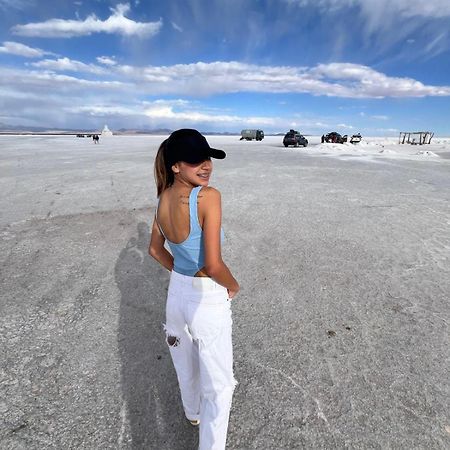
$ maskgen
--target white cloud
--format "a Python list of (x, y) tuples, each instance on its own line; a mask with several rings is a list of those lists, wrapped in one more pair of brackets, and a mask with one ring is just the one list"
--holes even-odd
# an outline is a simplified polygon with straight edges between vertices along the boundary
[(171, 24), (172, 26), (176, 31), (183, 32), (183, 29), (178, 25), (174, 22), (172, 20)]
[(117, 64), (117, 61), (113, 58), (115, 57), (101, 56), (99, 57), (97, 57), (96, 60), (100, 63), (108, 66), (112, 66)]
[(191, 107), (192, 104), (193, 106), (193, 102), (191, 101), (186, 100), (182, 99), (159, 99), (151, 102), (144, 101), (142, 105), (150, 105), (148, 106), (157, 105), (163, 105), (167, 106), (168, 105), (178, 107)]
[[(55, 126), (65, 119), (68, 124), (75, 120), (82, 124), (84, 120), (94, 121), (96, 117), (108, 116), (108, 124), (116, 123), (122, 127), (172, 127), (192, 124), (204, 129), (217, 129), (237, 130), (246, 127), (263, 127), (269, 130), (283, 130), (290, 123), (304, 132), (316, 130), (321, 134), (324, 129), (345, 128), (351, 130), (353, 125), (341, 123), (343, 119), (318, 117), (308, 118), (295, 115), (288, 117), (270, 117), (258, 114), (240, 115), (237, 110), (221, 110), (207, 107), (198, 100), (194, 102), (184, 98), (192, 98), (193, 91), (199, 97), (241, 92), (282, 93), (304, 93), (316, 96), (328, 96), (354, 98), (409, 97), (432, 96), (450, 96), (450, 86), (428, 86), (411, 78), (390, 77), (367, 66), (345, 63), (322, 64), (314, 67), (262, 66), (233, 62), (220, 62), (137, 67), (118, 65), (102, 66), (64, 58), (43, 60), (28, 64), (28, 69), (14, 69), (1, 66), (0, 89), (0, 104), (4, 112), (29, 120), (41, 117), (42, 111), (51, 109), (52, 115), (45, 115), (46, 122)], [(364, 105), (357, 104), (354, 114), (373, 120), (391, 120), (388, 116), (363, 113)], [(143, 100), (169, 94), (173, 99)], [(73, 77), (66, 72), (77, 72)]]
[[(446, 33), (448, 29), (448, 19), (450, 15), (450, 0), (309, 0), (280, 0), (278, 1), (310, 10), (319, 10), (320, 15), (328, 18), (332, 25), (340, 22), (342, 18), (351, 13), (351, 20), (356, 24), (355, 28), (362, 30), (363, 39), (362, 46), (368, 46), (379, 55), (396, 46), (405, 43), (410, 44), (416, 41), (420, 43), (424, 39), (436, 40), (442, 33)], [(432, 57), (450, 49), (450, 40), (447, 35), (446, 39), (438, 39), (439, 44), (433, 51)], [(416, 58), (427, 57), (427, 50), (418, 45), (415, 54)], [(410, 57), (410, 49), (399, 52), (397, 47), (396, 52), (399, 59), (403, 57)], [(342, 29), (337, 27), (332, 27), (336, 40), (339, 40)], [(346, 33), (348, 39), (354, 39), (349, 29)]]
[(390, 13), (395, 14), (399, 14), (405, 18), (418, 17), (435, 18), (450, 17), (450, 3), (446, 0), (428, 0), (425, 2), (422, 0), (368, 0), (358, 0), (363, 10), (364, 10), (369, 14), (376, 9), (382, 10), (386, 14)]
[(60, 58), (55, 60), (47, 59), (30, 64), (34, 67), (54, 71), (88, 73), (104, 75), (115, 82), (120, 82), (132, 87), (143, 95), (192, 95), (193, 91), (198, 96), (245, 92), (288, 93), (302, 93), (320, 96), (351, 98), (417, 97), (434, 96), (450, 96), (450, 86), (429, 86), (411, 78), (399, 77), (390, 77), (367, 66), (345, 63), (320, 64), (314, 67), (260, 66), (236, 62), (222, 62), (183, 64), (168, 66), (146, 66), (142, 67), (118, 65), (111, 65), (107, 68), (93, 64), (87, 64), (67, 58)]
[(448, 37), (448, 31), (445, 31), (436, 36), (433, 40), (426, 45), (425, 49), (425, 53), (428, 54), (433, 53), (431, 54), (436, 54), (440, 53)]
[(83, 105), (81, 106), (69, 106), (63, 109), (67, 112), (75, 114), (85, 114), (96, 117), (117, 116), (129, 117), (132, 116), (139, 115), (139, 113), (135, 107), (122, 106), (118, 105)]
[(396, 14), (406, 18), (419, 16), (431, 18), (438, 18), (450, 16), (450, 2), (447, 0), (428, 0), (425, 2), (421, 0), (330, 0), (281, 0), (291, 4), (297, 4), (302, 7), (318, 7), (324, 12), (334, 11), (345, 8), (358, 6), (364, 14), (369, 20), (374, 19), (379, 20), (392, 14)]
[(189, 124), (197, 126), (214, 127), (221, 128), (234, 127), (239, 128), (247, 126), (270, 126), (274, 125), (285, 124), (285, 120), (269, 117), (243, 116), (214, 113), (208, 113), (208, 109), (198, 105), (196, 110), (190, 102), (181, 99), (175, 100), (166, 100), (160, 99), (152, 102), (139, 102), (128, 105), (98, 104), (71, 105), (64, 108), (64, 112), (88, 117), (111, 118), (118, 118), (124, 122), (133, 123), (130, 119), (137, 120), (141, 123), (151, 124), (155, 126), (162, 125), (173, 127), (181, 126), (184, 124)]
[(143, 113), (148, 117), (154, 119), (166, 119), (182, 121), (187, 121), (193, 123), (201, 123), (228, 124), (235, 125), (239, 124), (250, 125), (257, 125), (261, 126), (268, 125), (274, 125), (275, 121), (274, 118), (268, 117), (244, 117), (236, 115), (216, 114), (209, 114), (202, 111), (191, 110), (177, 111), (169, 104), (163, 101), (159, 101), (152, 105), (148, 105)]
[(30, 58), (43, 57), (41, 56), (53, 54), (52, 52), (48, 52), (38, 48), (33, 48), (17, 42), (5, 41), (1, 47), (0, 45), (0, 53), (5, 53), (17, 55)]
[(61, 71), (66, 71), (86, 73), (92, 73), (100, 75), (109, 73), (105, 68), (93, 65), (94, 64), (86, 64), (82, 62), (74, 60), (65, 57), (54, 60), (46, 59), (38, 62), (30, 63), (31, 66), (48, 70)]
[[(146, 66), (142, 67), (119, 65), (111, 65), (107, 68), (99, 65), (85, 63), (64, 58), (43, 60), (30, 64), (34, 67), (50, 71), (89, 73), (102, 75), (109, 79), (111, 83), (121, 83), (140, 95), (192, 95), (193, 91), (198, 97), (242, 92), (287, 93), (302, 93), (319, 96), (350, 98), (419, 97), (434, 96), (450, 96), (450, 86), (438, 86), (426, 85), (414, 79), (403, 77), (391, 77), (366, 66), (348, 63), (320, 64), (314, 67), (261, 66), (235, 62), (222, 62), (183, 64), (168, 66)], [(39, 77), (40, 71), (33, 74), (28, 73), (27, 77)]]
[(442, 96), (450, 96), (450, 86), (428, 86), (416, 80), (402, 77), (390, 77), (367, 66), (345, 63), (321, 64), (315, 67), (260, 66), (236, 62), (217, 62), (207, 63), (199, 62), (191, 64), (179, 64), (171, 66), (152, 66), (146, 67), (118, 66), (115, 72), (140, 85), (146, 91), (161, 94), (189, 94), (193, 92), (201, 96), (228, 93), (244, 92), (293, 93), (306, 93), (318, 96), (358, 98), (407, 97)]
[(380, 98), (387, 97), (413, 97), (436, 96), (450, 96), (450, 86), (427, 86), (416, 80), (404, 77), (390, 77), (367, 66), (357, 64), (345, 63), (332, 63), (330, 64), (320, 64), (310, 72), (322, 79), (328, 79), (336, 92), (335, 95), (339, 96)]
[(26, 91), (34, 93), (39, 91), (48, 95), (52, 93), (53, 95), (60, 94), (66, 95), (68, 93), (75, 95), (90, 89), (90, 92), (100, 91), (107, 92), (121, 92), (133, 88), (128, 83), (117, 81), (107, 81), (89, 80), (61, 74), (57, 74), (50, 71), (9, 69), (2, 66), (2, 77), (0, 77), (0, 88), (5, 88), (6, 90), (26, 92)]
[(341, 123), (336, 125), (337, 128), (350, 129), (354, 129), (354, 126), (343, 123)]
[(162, 19), (156, 22), (149, 22), (143, 23), (134, 21), (124, 16), (130, 9), (129, 4), (118, 4), (115, 8), (111, 9), (112, 13), (110, 17), (103, 21), (99, 19), (94, 15), (88, 16), (84, 21), (78, 20), (51, 19), (47, 21), (38, 23), (31, 23), (23, 25), (17, 25), (12, 28), (12, 32), (17, 35), (26, 36), (55, 38), (54, 37), (70, 38), (69, 37), (89, 35), (100, 32), (112, 34), (119, 34), (127, 36), (135, 35), (142, 37), (149, 37), (158, 33), (162, 26)]

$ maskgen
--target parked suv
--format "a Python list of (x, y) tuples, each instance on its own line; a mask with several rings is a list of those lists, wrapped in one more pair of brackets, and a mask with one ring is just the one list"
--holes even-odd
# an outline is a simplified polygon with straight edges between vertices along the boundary
[(301, 146), (306, 147), (308, 144), (308, 140), (302, 135), (297, 131), (291, 129), (290, 131), (286, 133), (283, 140), (283, 144), (286, 148), (290, 145), (292, 145), (296, 147)]
[(326, 135), (322, 135), (321, 142), (324, 143), (324, 142), (331, 143), (339, 143), (341, 144), (347, 142), (348, 135), (341, 136), (339, 133), (335, 132), (331, 132)]

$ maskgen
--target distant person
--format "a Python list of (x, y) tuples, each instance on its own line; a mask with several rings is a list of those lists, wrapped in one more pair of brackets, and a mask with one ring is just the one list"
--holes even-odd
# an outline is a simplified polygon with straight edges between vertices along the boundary
[[(211, 158), (223, 159), (226, 155), (224, 151), (211, 148), (204, 136), (194, 129), (181, 129), (174, 132), (160, 145), (154, 164), (158, 203), (153, 224), (149, 252), (159, 263), (171, 272), (166, 308), (166, 339), (177, 375), (185, 415), (192, 425), (200, 425), (199, 436), (199, 450), (225, 449), (229, 416), (235, 383), (233, 372), (231, 300), (239, 290), (239, 285), (222, 259), (221, 248), (223, 233), (221, 226), (221, 196), (218, 190), (208, 186), (213, 167)], [(167, 240), (171, 253), (164, 246)]]
[(325, 137), (323, 134), (321, 137), (321, 143), (324, 143), (325, 141)]
[(93, 140), (94, 144), (98, 144), (99, 142), (99, 136), (96, 134), (93, 135)]

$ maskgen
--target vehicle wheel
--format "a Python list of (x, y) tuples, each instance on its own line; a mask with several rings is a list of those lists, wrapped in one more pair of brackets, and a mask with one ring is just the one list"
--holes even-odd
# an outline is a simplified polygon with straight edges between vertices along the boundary
[(288, 147), (288, 144), (284, 144), (285, 147)]

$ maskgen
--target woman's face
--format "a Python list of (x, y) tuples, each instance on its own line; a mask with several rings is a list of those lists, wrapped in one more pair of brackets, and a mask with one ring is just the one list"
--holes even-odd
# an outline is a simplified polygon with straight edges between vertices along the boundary
[(208, 186), (210, 177), (213, 169), (212, 160), (208, 159), (200, 163), (193, 164), (180, 161), (173, 166), (179, 173), (175, 172), (176, 177), (181, 181), (190, 184), (194, 186)]

